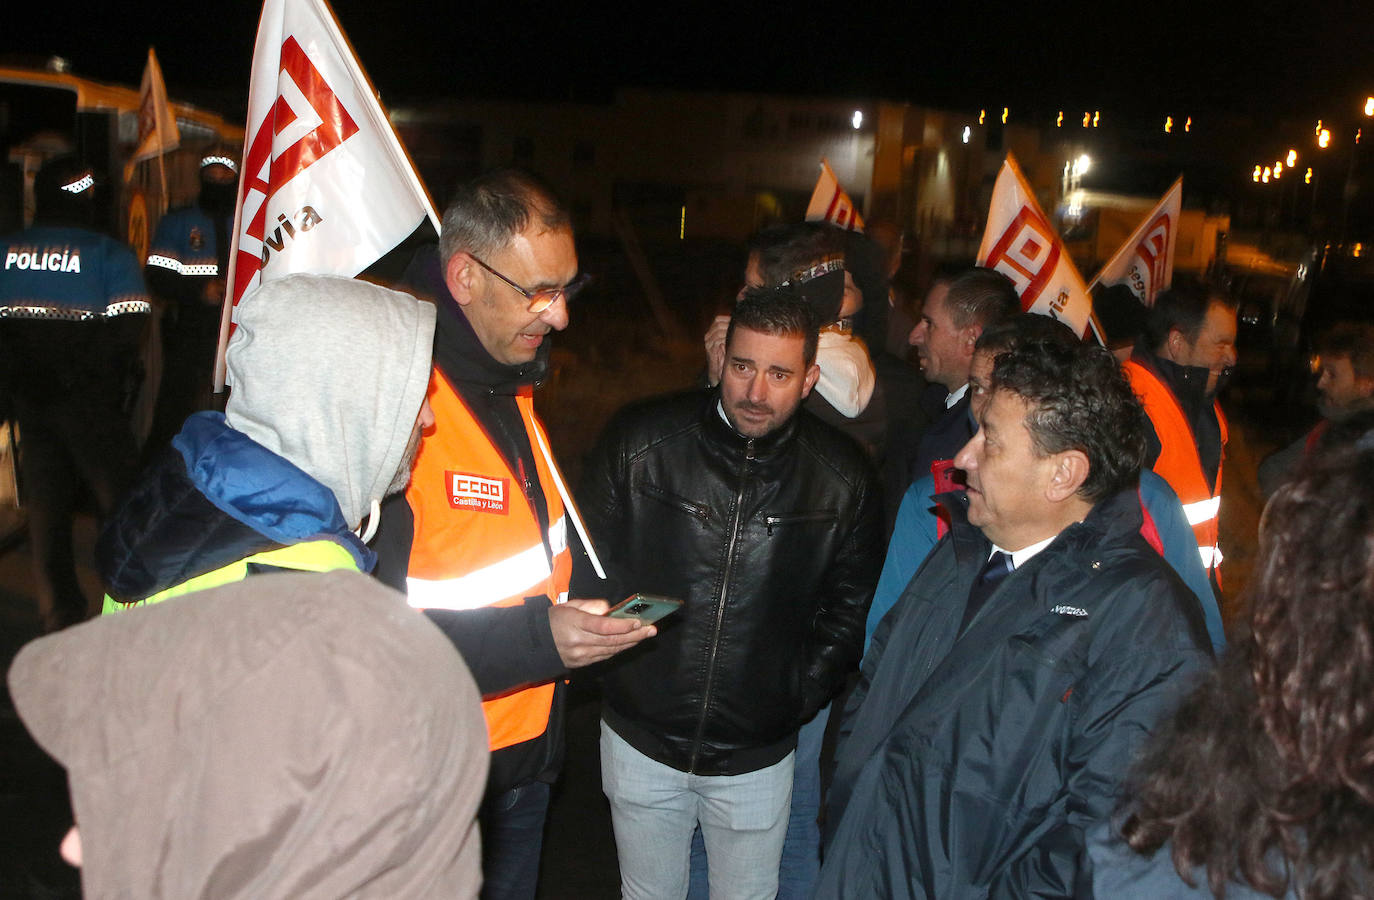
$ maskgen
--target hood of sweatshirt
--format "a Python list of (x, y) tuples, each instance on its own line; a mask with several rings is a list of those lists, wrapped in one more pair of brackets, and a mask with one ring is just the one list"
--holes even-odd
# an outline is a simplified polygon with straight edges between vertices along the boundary
[(381, 502), (401, 465), (429, 382), (436, 308), (410, 295), (350, 278), (301, 274), (270, 281), (243, 297), (235, 312), (236, 329), (227, 348), (228, 382), (232, 388), (225, 414), (229, 426), (291, 462), (332, 491), (349, 528), (356, 529), (374, 501)]

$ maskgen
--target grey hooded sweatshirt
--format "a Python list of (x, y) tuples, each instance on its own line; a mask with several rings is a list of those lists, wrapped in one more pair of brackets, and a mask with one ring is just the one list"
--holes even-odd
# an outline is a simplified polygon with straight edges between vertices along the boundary
[(349, 528), (356, 529), (366, 513), (384, 497), (402, 461), (430, 379), (435, 307), (410, 295), (351, 278), (298, 274), (267, 282), (240, 300), (235, 315), (237, 327), (227, 347), (227, 374), (232, 391), (226, 409), (227, 424), (291, 462), (333, 491)]
[(117, 616), (106, 616), (29, 643), (8, 671), (16, 711), (37, 741), (67, 769), (83, 853), (82, 886), (87, 898), (475, 898), (480, 882), (480, 845), (475, 818), (489, 768), (486, 730), (474, 681), (452, 646), (429, 620), (409, 608), (401, 595), (356, 572), (268, 574)]

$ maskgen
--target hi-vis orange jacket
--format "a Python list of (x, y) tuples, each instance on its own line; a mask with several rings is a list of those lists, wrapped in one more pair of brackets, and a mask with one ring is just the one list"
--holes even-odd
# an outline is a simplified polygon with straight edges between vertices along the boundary
[[(437, 369), (428, 393), (437, 429), (424, 439), (406, 495), (415, 519), (407, 582), (409, 602), (415, 608), (458, 609), (517, 605), (527, 597), (542, 595), (554, 603), (566, 601), (572, 566), (563, 505), (547, 460), (548, 439), (534, 413), (531, 389), (525, 387), (516, 399), (535, 457), (536, 472), (513, 471), (455, 390)], [(492, 751), (538, 737), (547, 729), (555, 687), (551, 681), (483, 701)], [(538, 477), (548, 508), (548, 535), (541, 535), (539, 520), (522, 486), (526, 477)]]
[[(1215, 574), (1223, 558), (1218, 545), (1218, 525), (1223, 465), (1219, 464), (1214, 489), (1209, 490), (1193, 431), (1171, 389), (1150, 369), (1133, 360), (1124, 363), (1125, 374), (1136, 394), (1140, 397), (1161, 444), (1161, 452), (1153, 468), (1156, 473), (1166, 480), (1178, 495), (1198, 543), (1203, 567)], [(1218, 402), (1213, 403), (1219, 426), (1223, 460), (1228, 436), (1227, 421)]]

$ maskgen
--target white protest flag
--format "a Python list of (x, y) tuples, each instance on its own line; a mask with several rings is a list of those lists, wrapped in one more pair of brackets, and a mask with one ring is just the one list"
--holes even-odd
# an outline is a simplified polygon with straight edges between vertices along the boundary
[(140, 94), (138, 146), (129, 159), (131, 163), (153, 158), (179, 147), (180, 136), (174, 113), (168, 102), (164, 80), (154, 50), (150, 46), (141, 84)]
[(1020, 296), (1023, 310), (1051, 316), (1066, 323), (1080, 336), (1085, 334), (1092, 317), (1091, 297), (1056, 232), (1040, 207), (1012, 155), (1008, 154), (995, 183), (986, 227), (979, 250), (977, 264), (1002, 272), (1012, 280)]
[(825, 221), (845, 229), (860, 232), (864, 230), (863, 220), (850, 198), (840, 185), (827, 161), (823, 158), (821, 162), (821, 172), (809, 203), (805, 216), (805, 221)]
[(1105, 265), (1089, 285), (1089, 290), (1098, 283), (1105, 285), (1125, 284), (1143, 305), (1151, 308), (1159, 292), (1169, 287), (1171, 283), (1181, 210), (1181, 175), (1152, 210)]
[(427, 193), (325, 0), (265, 0), (254, 51), (246, 132), (228, 284), (215, 377), (216, 391), (224, 389), (224, 351), (232, 324), (233, 310), (247, 291), (264, 281), (296, 273), (355, 276), (404, 240), (428, 216), (437, 233), (441, 225)]

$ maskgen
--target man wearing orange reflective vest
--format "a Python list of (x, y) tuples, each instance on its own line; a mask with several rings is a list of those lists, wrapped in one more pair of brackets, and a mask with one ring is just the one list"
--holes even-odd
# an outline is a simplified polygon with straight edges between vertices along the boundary
[(1154, 431), (1148, 437), (1147, 459), (1154, 471), (1166, 480), (1178, 495), (1198, 543), (1202, 562), (1215, 588), (1220, 586), (1219, 567), (1223, 556), (1217, 542), (1224, 453), (1228, 435), (1226, 418), (1215, 396), (1235, 364), (1236, 308), (1232, 299), (1189, 284), (1161, 292), (1147, 318), (1145, 332), (1124, 367), (1129, 382), (1142, 401)]
[(605, 618), (605, 600), (568, 600), (572, 559), (568, 541), (574, 516), (545, 431), (533, 409), (533, 391), (548, 371), (549, 334), (568, 325), (570, 300), (582, 286), (568, 213), (545, 185), (526, 173), (502, 169), (460, 187), (445, 213), (438, 257), (422, 251), (407, 274), (413, 288), (436, 298), (435, 370), (428, 394), (436, 425), (424, 436), (407, 493), (385, 508), (377, 542), (379, 578), (402, 589), (454, 642), (476, 679), (483, 698), (493, 759), (482, 811), (484, 898), (534, 897), (549, 788), (561, 765), (563, 678), (568, 669), (600, 661), (656, 633), (634, 620)]

